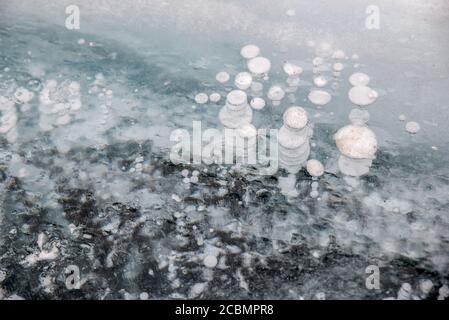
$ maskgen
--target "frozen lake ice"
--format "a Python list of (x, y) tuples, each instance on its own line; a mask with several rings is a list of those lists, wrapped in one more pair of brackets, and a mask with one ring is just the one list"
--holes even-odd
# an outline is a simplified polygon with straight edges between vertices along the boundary
[[(81, 29), (67, 30), (65, 9), (71, 1), (0, 1), (0, 298), (59, 299), (221, 298), (318, 299), (380, 299), (389, 298), (434, 299), (446, 297), (449, 278), (449, 169), (449, 129), (449, 4), (444, 1), (377, 1), (380, 17), (379, 29), (372, 30), (365, 27), (367, 1), (279, 1), (275, 6), (269, 1), (137, 1), (130, 4), (112, 0), (79, 1)], [(284, 111), (293, 104), (305, 108), (312, 131), (309, 159), (318, 159), (324, 166), (324, 175), (314, 178), (304, 168), (293, 174), (281, 169), (272, 175), (256, 175), (236, 165), (175, 164), (170, 161), (170, 134), (177, 129), (192, 130), (193, 121), (201, 121), (203, 128), (221, 128), (219, 114), (239, 72), (248, 72), (248, 60), (255, 54), (268, 58), (272, 64), (267, 78), (253, 73), (251, 81), (263, 83), (263, 90), (244, 87), (249, 99), (263, 96), (267, 105), (252, 109), (252, 122), (256, 128), (282, 128)], [(344, 175), (334, 134), (355, 120), (367, 124), (376, 137), (375, 157), (360, 165), (364, 174), (357, 178)], [(366, 288), (367, 266), (380, 267), (380, 289), (372, 290)], [(302, 68), (298, 76), (284, 72), (286, 60)], [(266, 95), (272, 86), (279, 86), (286, 94), (275, 98)], [(217, 81), (216, 75), (225, 70), (230, 76), (229, 81)], [(257, 45), (261, 53), (253, 48), (241, 56), (241, 48), (249, 44)], [(355, 100), (347, 96), (354, 84), (358, 84)], [(67, 281), (73, 274), (79, 274), (74, 288)], [(411, 285), (411, 295), (404, 294), (404, 284)], [(345, 158), (351, 169), (359, 163)], [(357, 107), (354, 100), (370, 105)]]

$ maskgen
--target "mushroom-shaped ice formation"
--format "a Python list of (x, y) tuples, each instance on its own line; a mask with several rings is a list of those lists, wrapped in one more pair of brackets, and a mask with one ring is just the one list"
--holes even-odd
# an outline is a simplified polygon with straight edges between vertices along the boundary
[(311, 159), (307, 161), (306, 168), (309, 174), (313, 177), (318, 177), (323, 175), (324, 173), (324, 167), (321, 162), (315, 159)]
[(377, 99), (378, 95), (378, 93), (374, 90), (369, 87), (365, 86), (354, 86), (349, 90), (348, 95), (350, 101), (356, 105), (361, 106), (366, 106), (372, 104)]
[(251, 85), (252, 81), (252, 77), (250, 73), (246, 72), (241, 72), (236, 75), (234, 83), (238, 89), (244, 90), (248, 89)]
[(378, 147), (377, 139), (375, 134), (372, 130), (365, 126), (348, 125), (338, 130), (334, 137), (337, 147), (342, 154), (348, 157), (356, 159), (373, 159)]
[(310, 152), (309, 139), (311, 135), (311, 131), (307, 125), (308, 121), (307, 113), (302, 107), (292, 106), (286, 110), (283, 116), (284, 124), (279, 131), (278, 139), (279, 145), (279, 162), (281, 166), (291, 173), (295, 173), (299, 171), (307, 159)]
[(364, 73), (358, 72), (357, 73), (353, 73), (349, 78), (349, 82), (354, 86), (366, 86), (369, 84), (370, 80), (369, 76)]
[(220, 83), (227, 83), (225, 82), (229, 81), (230, 77), (229, 73), (228, 73), (224, 71), (221, 71), (216, 74), (216, 80)]
[(265, 100), (259, 97), (254, 97), (250, 102), (251, 107), (256, 110), (259, 110), (264, 108), (265, 106)]
[(247, 61), (247, 66), (250, 72), (254, 74), (254, 75), (261, 76), (268, 73), (271, 67), (271, 63), (270, 60), (264, 57), (256, 57), (251, 59)]
[(275, 106), (279, 105), (281, 100), (284, 98), (285, 94), (285, 92), (280, 86), (274, 85), (268, 90), (267, 97), (271, 100), (272, 100), (273, 105)]
[(257, 57), (260, 53), (260, 49), (258, 46), (251, 44), (250, 44), (241, 48), (241, 49), (240, 53), (243, 58), (247, 59), (251, 59)]
[(308, 96), (308, 98), (313, 104), (323, 106), (321, 105), (325, 105), (331, 101), (331, 95), (327, 92), (323, 90), (319, 90), (313, 89), (315, 90), (311, 90)]
[(221, 109), (219, 113), (219, 118), (221, 122), (225, 127), (235, 129), (247, 124), (251, 123), (252, 119), (252, 112), (251, 108), (248, 104), (247, 100), (247, 96), (245, 92), (240, 90), (234, 90), (229, 92), (226, 99), (226, 104)]
[(196, 103), (200, 104), (204, 104), (207, 103), (209, 98), (207, 94), (203, 93), (198, 93), (195, 97), (194, 99)]

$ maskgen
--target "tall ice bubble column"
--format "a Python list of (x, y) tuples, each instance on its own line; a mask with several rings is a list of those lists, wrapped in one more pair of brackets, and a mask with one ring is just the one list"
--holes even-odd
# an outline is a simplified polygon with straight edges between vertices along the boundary
[(290, 173), (296, 173), (305, 165), (310, 153), (310, 147), (309, 140), (313, 132), (312, 128), (308, 124), (308, 119), (307, 112), (302, 107), (292, 106), (286, 110), (283, 116), (284, 123), (282, 127), (280, 128), (278, 136), (279, 152), (279, 165)]
[(247, 95), (244, 91), (238, 90), (234, 90), (229, 92), (227, 96), (225, 105), (221, 109), (219, 113), (219, 118), (224, 127), (232, 129), (236, 129), (244, 125), (251, 123), (252, 119), (252, 110), (248, 103), (247, 99)]

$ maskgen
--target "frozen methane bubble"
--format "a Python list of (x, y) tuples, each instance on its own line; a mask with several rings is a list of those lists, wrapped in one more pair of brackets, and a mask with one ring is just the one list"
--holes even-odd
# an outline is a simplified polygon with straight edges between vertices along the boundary
[(279, 105), (281, 100), (284, 98), (285, 94), (284, 90), (279, 86), (276, 85), (271, 87), (270, 88), (268, 91), (267, 96), (272, 102), (275, 106)]
[(365, 124), (369, 121), (370, 117), (369, 111), (356, 108), (355, 108), (350, 112), (349, 117), (349, 119), (352, 124), (361, 126)]
[(336, 63), (334, 63), (333, 66), (333, 70), (337, 72), (341, 72), (344, 68), (344, 65), (342, 63), (338, 62)]
[(353, 73), (349, 78), (349, 81), (351, 85), (356, 86), (366, 86), (369, 84), (370, 80), (369, 76), (364, 73), (358, 72), (357, 73)]
[(248, 89), (251, 85), (252, 81), (252, 77), (250, 73), (246, 72), (241, 72), (236, 75), (234, 83), (235, 83), (236, 87), (242, 90), (244, 90)]
[(341, 172), (346, 175), (356, 177), (363, 175), (369, 172), (369, 170), (378, 147), (377, 139), (373, 131), (371, 131), (367, 126), (352, 125), (348, 125), (338, 130), (334, 137), (337, 147), (341, 153), (341, 154), (338, 160), (338, 165)]
[(285, 62), (283, 66), (283, 71), (289, 76), (296, 76), (300, 75), (303, 71), (303, 69), (298, 65), (292, 62)]
[(221, 97), (222, 96), (218, 93), (212, 93), (211, 95), (210, 93), (209, 99), (210, 101), (215, 103), (219, 101), (220, 101)]
[(220, 83), (227, 83), (225, 82), (229, 81), (230, 77), (229, 73), (225, 72), (226, 71), (221, 71), (216, 74), (216, 80)]
[(366, 106), (372, 104), (377, 99), (378, 95), (378, 93), (374, 90), (369, 87), (365, 86), (354, 86), (349, 90), (348, 95), (350, 101), (356, 105), (362, 106)]
[(332, 54), (332, 58), (341, 60), (342, 59), (346, 58), (344, 57), (346, 56), (344, 51), (339, 49), (339, 50), (334, 51), (333, 56)]
[(254, 74), (254, 75), (261, 76), (268, 73), (271, 67), (271, 63), (270, 60), (264, 57), (256, 57), (251, 59), (247, 62), (247, 66), (250, 72)]
[(263, 84), (260, 82), (252, 82), (251, 87), (251, 92), (254, 96), (258, 96), (262, 95), (263, 88)]
[(324, 174), (324, 167), (321, 162), (315, 159), (311, 159), (307, 161), (306, 168), (309, 174), (314, 177), (318, 177)]
[(250, 102), (251, 107), (256, 110), (259, 110), (265, 107), (265, 100), (259, 97), (254, 97)]
[(292, 106), (285, 111), (283, 117), (284, 123), (282, 127), (280, 128), (278, 137), (279, 149), (279, 164), (290, 173), (297, 173), (306, 162), (310, 152), (309, 140), (312, 133), (308, 125), (308, 121), (307, 112), (302, 107), (296, 106)]
[(234, 90), (229, 92), (227, 96), (225, 105), (221, 109), (219, 113), (219, 118), (221, 122), (224, 126), (228, 128), (235, 129), (247, 124), (251, 123), (252, 119), (252, 111), (247, 101), (247, 96), (245, 92), (240, 90)]
[(402, 114), (398, 117), (399, 121), (405, 121), (407, 119), (405, 115)]
[(313, 104), (318, 105), (324, 105), (328, 104), (331, 100), (331, 95), (327, 92), (323, 90), (319, 90), (313, 89), (315, 90), (311, 90), (308, 96), (308, 98)]
[(250, 44), (243, 47), (242, 48), (240, 52), (241, 56), (246, 59), (251, 59), (257, 57), (260, 53), (260, 49), (258, 46)]
[(378, 147), (377, 139), (376, 136), (372, 130), (365, 126), (348, 125), (338, 130), (334, 137), (337, 147), (342, 154), (348, 157), (359, 159), (373, 159)]
[(195, 97), (195, 99), (194, 97), (196, 103), (200, 104), (204, 104), (208, 102), (208, 95), (204, 93), (198, 93)]
[(408, 133), (415, 134), (420, 130), (420, 126), (419, 123), (412, 121), (408, 122), (407, 121), (405, 128)]
[(203, 261), (204, 265), (208, 268), (215, 268), (216, 264), (217, 266), (218, 261), (215, 255), (209, 255), (205, 257)]
[(323, 64), (324, 62), (323, 58), (319, 57), (315, 57), (312, 61), (312, 64), (315, 66), (319, 66)]
[(288, 9), (286, 13), (287, 16), (292, 17), (296, 15), (296, 11), (293, 9)]
[(322, 76), (319, 76), (314, 78), (314, 82), (315, 86), (320, 87), (324, 87), (327, 83), (327, 82), (326, 78)]
[(19, 87), (14, 94), (14, 96), (17, 102), (20, 103), (27, 103), (33, 99), (34, 95), (34, 93), (26, 89), (27, 88)]

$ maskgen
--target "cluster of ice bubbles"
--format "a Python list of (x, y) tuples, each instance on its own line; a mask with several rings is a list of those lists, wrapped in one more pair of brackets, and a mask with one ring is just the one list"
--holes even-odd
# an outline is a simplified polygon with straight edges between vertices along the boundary
[[(243, 132), (246, 138), (255, 140), (258, 132), (252, 123), (253, 113), (262, 109), (269, 105), (273, 114), (277, 108), (287, 95), (293, 105), (296, 100), (295, 94), (300, 86), (303, 67), (299, 62), (292, 60), (283, 62), (282, 70), (285, 75), (285, 84), (277, 84), (269, 85), (269, 75), (272, 65), (271, 61), (262, 55), (259, 47), (252, 43), (241, 48), (240, 54), (246, 61), (247, 69), (237, 73), (234, 79), (235, 89), (227, 94), (225, 105), (221, 109), (219, 113), (219, 120), (225, 128), (235, 129), (239, 132)], [(376, 135), (368, 126), (370, 116), (367, 107), (375, 102), (379, 96), (378, 92), (370, 87), (370, 78), (367, 74), (360, 72), (351, 74), (348, 80), (352, 86), (347, 94), (349, 101), (355, 106), (348, 116), (350, 123), (337, 131), (333, 137), (340, 155), (338, 162), (338, 168), (350, 185), (358, 184), (358, 178), (368, 173), (378, 148), (378, 143)], [(283, 123), (280, 128), (277, 139), (279, 150), (278, 158), (280, 167), (284, 169), (289, 173), (288, 177), (280, 177), (280, 188), (290, 196), (298, 195), (294, 189), (295, 182), (295, 174), (305, 167), (314, 181), (326, 172), (321, 160), (309, 159), (310, 153), (310, 139), (313, 135), (313, 126), (304, 107), (292, 105), (283, 114)], [(319, 109), (331, 102), (333, 95), (325, 88), (331, 78), (324, 72), (331, 70), (334, 79), (340, 77), (345, 67), (343, 61), (349, 59), (343, 50), (333, 50), (331, 44), (323, 43), (315, 47), (316, 57), (312, 60), (313, 70), (313, 82), (314, 86), (307, 94), (307, 99)], [(216, 79), (219, 83), (224, 84), (231, 80), (231, 75), (225, 71), (221, 71), (216, 74)], [(198, 93), (195, 98), (196, 102), (203, 104), (212, 99), (213, 94), (209, 97), (204, 93)], [(406, 125), (406, 130), (411, 133), (416, 133), (419, 129), (419, 125), (413, 122)], [(218, 96), (213, 102), (218, 102), (221, 98)], [(316, 188), (312, 192), (316, 198)]]

